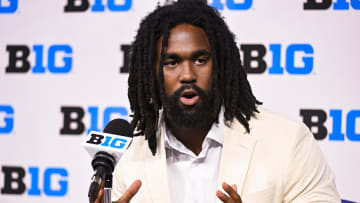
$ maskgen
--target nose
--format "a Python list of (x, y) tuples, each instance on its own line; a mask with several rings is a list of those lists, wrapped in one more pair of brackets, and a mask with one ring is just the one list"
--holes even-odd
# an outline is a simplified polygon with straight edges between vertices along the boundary
[(193, 62), (188, 61), (184, 61), (181, 65), (180, 78), (180, 82), (184, 84), (195, 83), (196, 83), (197, 75), (192, 63)]

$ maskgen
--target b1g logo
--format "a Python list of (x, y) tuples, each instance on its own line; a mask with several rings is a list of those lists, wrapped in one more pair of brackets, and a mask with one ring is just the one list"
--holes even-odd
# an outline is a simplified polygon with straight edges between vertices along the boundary
[[(249, 10), (252, 6), (252, 0), (243, 0), (239, 2), (238, 0), (236, 3), (236, 0), (225, 0), (225, 6), (230, 10)], [(224, 5), (222, 2), (222, 0), (214, 0), (208, 5), (217, 9), (218, 10), (224, 10)]]
[[(243, 59), (243, 63), (245, 70), (248, 74), (260, 74), (264, 73), (268, 69), (268, 74), (273, 75), (281, 75), (286, 73), (292, 75), (305, 75), (309, 74), (313, 71), (314, 63), (314, 48), (309, 44), (291, 44), (286, 47), (284, 53), (283, 53), (281, 44), (270, 44), (269, 49), (272, 55), (272, 64), (269, 68), (264, 58), (266, 54), (267, 50), (266, 46), (262, 44), (241, 44), (240, 48), (242, 52)], [(130, 45), (122, 44), (119, 49), (123, 52), (123, 66), (120, 67), (120, 73), (129, 73), (129, 65)], [(301, 58), (301, 63), (295, 63), (300, 60)], [(282, 66), (282, 61), (285, 63)], [(285, 60), (282, 59), (283, 56)]]
[(326, 10), (330, 8), (332, 4), (334, 10), (349, 10), (351, 5), (352, 9), (359, 10), (360, 8), (360, 0), (335, 0), (333, 3), (333, 0), (323, 0), (319, 1), (315, 0), (307, 0), (304, 4), (303, 6), (304, 10)]
[(130, 144), (131, 140), (131, 138), (129, 138), (122, 136), (121, 137), (117, 135), (113, 135), (105, 133), (94, 132), (92, 131), (89, 135), (86, 142), (87, 144), (98, 145), (104, 147), (108, 147), (116, 149), (122, 149), (126, 146)]
[(9, 134), (13, 131), (14, 123), (14, 110), (12, 106), (8, 105), (0, 105), (0, 135), (5, 134)]
[[(282, 54), (282, 44), (270, 44), (269, 49), (272, 54), (272, 65), (268, 69), (268, 74), (275, 75), (284, 74), (285, 70), (288, 74), (297, 75), (305, 75), (311, 73), (313, 69), (314, 60), (313, 55), (314, 51), (313, 47), (309, 44), (291, 44), (286, 47), (285, 55)], [(268, 66), (264, 58), (266, 54), (266, 47), (261, 44), (241, 44), (240, 48), (243, 53), (243, 64), (246, 72), (250, 74), (260, 74), (265, 72)], [(302, 61), (302, 65), (296, 65), (296, 60), (295, 56), (300, 54), (304, 54), (301, 57)], [(282, 55), (285, 59), (285, 66), (281, 66), (281, 59)]]
[[(33, 45), (32, 50), (35, 56), (35, 63), (32, 67), (29, 61), (30, 49), (27, 45), (7, 45), (6, 49), (9, 54), (9, 63), (5, 70), (6, 73), (27, 73), (32, 69), (32, 74), (43, 74), (47, 72), (47, 71), (54, 74), (62, 74), (69, 73), (72, 68), (72, 55), (73, 51), (71, 46), (65, 44), (59, 45), (51, 45), (46, 52), (44, 49), (44, 45)], [(43, 65), (44, 54), (47, 54), (47, 66)], [(62, 57), (62, 63), (55, 63), (59, 61), (57, 57)]]
[[(101, 112), (99, 111), (99, 107), (91, 106), (87, 108), (88, 115), (90, 118), (90, 125), (88, 129), (87, 128), (87, 133), (90, 133), (90, 131), (102, 131), (102, 130), (110, 120), (114, 119), (114, 115), (118, 118), (127, 119), (129, 114), (127, 108), (120, 106), (107, 107)], [(60, 131), (60, 135), (81, 135), (85, 130), (85, 125), (83, 120), (85, 115), (85, 111), (84, 108), (77, 106), (64, 106), (60, 108), (63, 115), (63, 126)], [(103, 124), (100, 129), (98, 123), (98, 117), (102, 115)]]
[(64, 8), (64, 12), (84, 12), (86, 11), (90, 8), (92, 12), (104, 12), (107, 8), (109, 11), (116, 12), (122, 12), (130, 10), (132, 6), (132, 0), (125, 0), (121, 1), (124, 3), (116, 3), (116, 0), (94, 0), (93, 4), (90, 6), (89, 0), (67, 0), (67, 4)]
[[(58, 197), (65, 196), (68, 191), (68, 171), (64, 168), (57, 168), (51, 167), (47, 168), (43, 171), (40, 170), (39, 167), (27, 167), (27, 175), (24, 167), (18, 166), (2, 166), (1, 169), (4, 176), (3, 179), (3, 185), (1, 189), (1, 194), (6, 195), (21, 195), (25, 193), (30, 196), (41, 196), (41, 195)], [(30, 176), (30, 182), (27, 186), (24, 180), (26, 175)], [(43, 181), (41, 185), (40, 181)]]
[(15, 13), (17, 11), (18, 7), (18, 0), (0, 0), (0, 14), (2, 13), (6, 14), (7, 13)]
[[(357, 123), (356, 120), (360, 121), (360, 110), (351, 110), (347, 112), (345, 117), (343, 110), (337, 109), (330, 109), (329, 114), (332, 119), (332, 132), (328, 134), (328, 130), (324, 125), (327, 119), (327, 114), (324, 110), (320, 109), (301, 109), (300, 114), (303, 118), (303, 122), (309, 127), (314, 135), (315, 139), (319, 140), (323, 140), (328, 136), (330, 141), (344, 141), (346, 137), (349, 141), (360, 141), (360, 122)], [(342, 128), (342, 123), (346, 123), (345, 128), (345, 133), (343, 133)], [(344, 118), (345, 122), (342, 122)], [(355, 125), (358, 124), (358, 126)]]

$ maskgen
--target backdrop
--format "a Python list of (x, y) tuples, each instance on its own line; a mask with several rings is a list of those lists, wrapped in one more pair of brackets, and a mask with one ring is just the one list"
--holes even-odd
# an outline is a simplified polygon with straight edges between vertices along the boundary
[[(92, 172), (90, 164), (91, 158), (81, 145), (89, 130), (101, 130), (108, 121), (118, 117), (128, 119), (130, 113), (127, 92), (128, 65), (126, 57), (141, 19), (156, 7), (157, 0), (60, 0), (56, 1), (42, 0), (0, 0), (0, 172), (0, 203), (31, 202), (87, 202), (87, 192)], [(219, 10), (234, 33), (254, 92), (265, 108), (284, 114), (291, 119), (305, 122), (312, 131), (336, 176), (336, 184), (342, 199), (360, 202), (360, 142), (360, 95), (357, 89), (359, 85), (360, 7), (360, 0), (300, 0), (296, 1), (280, 0), (267, 1), (255, 0), (208, 0), (209, 4)]]

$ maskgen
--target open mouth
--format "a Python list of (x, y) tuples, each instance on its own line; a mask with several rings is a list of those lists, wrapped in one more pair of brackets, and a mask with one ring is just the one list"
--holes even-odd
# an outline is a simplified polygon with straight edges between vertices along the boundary
[(180, 101), (183, 105), (187, 106), (191, 106), (196, 104), (198, 102), (199, 98), (198, 94), (197, 93), (194, 89), (186, 89), (188, 90), (184, 90), (181, 94), (180, 97)]

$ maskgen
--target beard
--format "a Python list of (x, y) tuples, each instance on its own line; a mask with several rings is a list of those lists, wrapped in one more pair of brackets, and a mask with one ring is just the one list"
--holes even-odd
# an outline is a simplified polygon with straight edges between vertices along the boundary
[[(213, 91), (206, 92), (202, 90), (202, 89), (195, 85), (191, 84), (192, 85), (185, 85), (178, 89), (173, 95), (169, 96), (165, 96), (164, 107), (165, 118), (165, 122), (170, 123), (175, 126), (183, 128), (192, 129), (206, 126), (210, 125), (214, 122), (216, 118), (214, 118), (215, 98)], [(183, 105), (180, 101), (180, 96), (183, 91), (190, 88), (194, 89), (199, 97), (199, 101), (195, 104), (190, 106)]]

